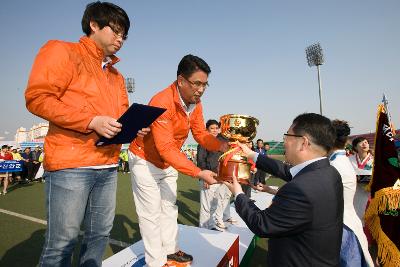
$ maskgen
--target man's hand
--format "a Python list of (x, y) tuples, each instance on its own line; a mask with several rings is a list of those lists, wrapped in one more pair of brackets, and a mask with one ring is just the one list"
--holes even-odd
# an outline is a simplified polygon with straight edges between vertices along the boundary
[(277, 195), (275, 194), (279, 191), (278, 190), (271, 187), (267, 185), (261, 184), (263, 183), (259, 183), (256, 185), (251, 185), (251, 189), (252, 188), (255, 190), (263, 192), (266, 192), (270, 194)]
[(218, 175), (217, 174), (209, 170), (202, 170), (197, 174), (196, 178), (202, 179), (204, 182), (205, 183), (210, 184), (208, 185), (214, 184), (219, 182), (214, 178)]
[(137, 135), (140, 137), (142, 137), (142, 138), (146, 135), (151, 131), (150, 128), (142, 128), (142, 129), (138, 131)]
[(232, 193), (235, 196), (240, 193), (244, 193), (243, 192), (242, 188), (237, 179), (235, 175), (233, 175), (232, 183), (224, 181), (224, 183)]
[(275, 189), (269, 186), (265, 185), (264, 188), (264, 192), (270, 193), (271, 194), (276, 195), (278, 191), (278, 189)]
[(203, 185), (204, 189), (209, 189), (210, 187), (210, 186), (207, 182), (203, 181)]
[(263, 192), (264, 186), (262, 183), (258, 183), (257, 185), (252, 185), (252, 184), (250, 185), (252, 189)]
[(112, 138), (113, 137), (121, 131), (122, 124), (121, 124), (115, 119), (108, 116), (95, 116), (89, 124), (87, 129), (93, 130), (98, 134), (101, 136), (108, 138)]
[(234, 144), (236, 144), (240, 147), (243, 152), (244, 155), (248, 158), (253, 159), (253, 157), (258, 153), (254, 151), (253, 151), (246, 145), (239, 142), (235, 142)]

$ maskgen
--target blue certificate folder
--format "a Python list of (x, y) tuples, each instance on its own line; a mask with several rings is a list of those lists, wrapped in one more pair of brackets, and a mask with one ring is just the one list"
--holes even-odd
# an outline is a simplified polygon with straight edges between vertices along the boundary
[(145, 105), (134, 103), (128, 109), (117, 121), (122, 124), (122, 129), (117, 135), (110, 139), (102, 137), (96, 142), (96, 146), (101, 146), (113, 144), (121, 144), (130, 143), (137, 136), (137, 132), (143, 128), (149, 127), (158, 117), (166, 111), (166, 109), (162, 108)]

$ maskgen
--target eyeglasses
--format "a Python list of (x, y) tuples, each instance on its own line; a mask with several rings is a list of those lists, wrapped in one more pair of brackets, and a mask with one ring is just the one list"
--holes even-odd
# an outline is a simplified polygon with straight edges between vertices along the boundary
[(194, 82), (189, 80), (183, 76), (182, 77), (182, 78), (189, 82), (192, 86), (198, 90), (198, 89), (203, 88), (205, 90), (209, 85), (209, 83), (207, 82), (203, 83), (200, 81), (194, 81)]
[(299, 135), (295, 134), (284, 133), (283, 136), (283, 140), (287, 139), (285, 138), (289, 136), (294, 137), (305, 137), (303, 135)]
[(117, 30), (116, 27), (112, 26), (110, 25), (111, 24), (107, 25), (113, 32), (115, 36), (115, 37), (119, 37), (123, 40), (125, 41), (128, 37), (128, 35), (122, 32), (124, 31), (120, 30)]

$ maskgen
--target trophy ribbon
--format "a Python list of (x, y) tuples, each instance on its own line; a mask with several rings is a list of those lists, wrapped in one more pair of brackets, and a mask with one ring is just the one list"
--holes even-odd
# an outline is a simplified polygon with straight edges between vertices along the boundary
[(236, 152), (240, 150), (240, 147), (236, 144), (231, 144), (231, 147), (233, 147), (219, 157), (219, 161), (220, 160), (224, 158), (223, 165), (226, 166), (228, 162)]

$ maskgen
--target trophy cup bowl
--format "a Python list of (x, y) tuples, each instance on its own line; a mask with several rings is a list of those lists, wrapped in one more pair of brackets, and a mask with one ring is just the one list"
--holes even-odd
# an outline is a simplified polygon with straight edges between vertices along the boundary
[[(250, 184), (249, 180), (251, 177), (250, 169), (251, 165), (243, 154), (241, 150), (234, 150), (236, 146), (232, 145), (228, 151), (221, 156), (219, 160), (217, 181), (232, 181), (234, 174), (241, 184)], [(230, 142), (238, 141), (242, 143), (245, 143), (253, 139), (256, 135), (256, 127), (259, 123), (258, 119), (246, 115), (232, 114), (228, 114), (220, 117), (221, 129), (221, 135), (228, 139)]]

